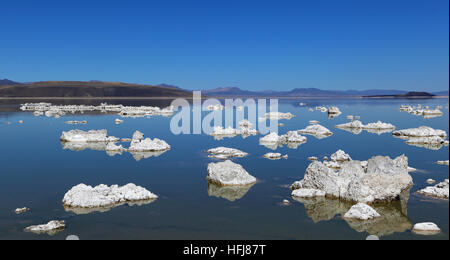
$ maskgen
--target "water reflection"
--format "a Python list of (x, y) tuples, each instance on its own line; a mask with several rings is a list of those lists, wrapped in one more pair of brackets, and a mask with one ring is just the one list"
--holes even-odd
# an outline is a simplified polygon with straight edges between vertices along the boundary
[[(371, 205), (382, 217), (366, 221), (355, 220), (351, 219), (345, 219), (348, 225), (357, 232), (366, 232), (370, 234), (379, 236), (388, 235), (398, 232), (404, 232), (412, 228), (411, 220), (408, 218), (406, 205), (409, 198), (409, 191), (405, 191), (401, 196), (401, 200), (389, 203), (378, 203)], [(322, 221), (326, 221), (334, 219), (338, 215), (343, 218), (344, 214), (356, 203), (322, 197), (306, 199), (293, 197), (293, 199), (303, 204), (307, 214), (313, 221), (315, 223)]]
[[(117, 155), (122, 155), (124, 151), (106, 151), (107, 144), (104, 142), (61, 142), (62, 147), (64, 150), (79, 151), (87, 150), (100, 151), (105, 151), (108, 156), (113, 157)], [(162, 151), (157, 151), (153, 152), (151, 151), (141, 152), (135, 151), (129, 152), (133, 157), (137, 161), (138, 161), (152, 157), (158, 157), (169, 150), (164, 150)]]
[(132, 202), (128, 202), (115, 204), (107, 207), (98, 207), (90, 208), (74, 207), (70, 207), (64, 206), (64, 209), (68, 212), (72, 212), (78, 215), (82, 215), (89, 214), (95, 212), (103, 213), (109, 211), (113, 208), (121, 206), (126, 204), (131, 207), (132, 206), (140, 206), (147, 205), (155, 201), (157, 199), (152, 199), (150, 200), (144, 200)]
[(233, 186), (222, 186), (218, 185), (208, 182), (208, 195), (220, 198), (223, 198), (232, 202), (241, 199), (250, 189), (254, 184), (247, 185)]

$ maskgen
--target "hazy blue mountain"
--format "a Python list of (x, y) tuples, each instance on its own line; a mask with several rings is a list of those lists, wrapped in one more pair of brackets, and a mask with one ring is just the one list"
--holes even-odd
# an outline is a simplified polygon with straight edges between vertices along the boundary
[(207, 90), (203, 90), (202, 93), (207, 96), (250, 96), (266, 96), (289, 97), (309, 97), (316, 96), (314, 97), (353, 96), (361, 96), (384, 95), (402, 95), (407, 93), (407, 91), (395, 90), (345, 90), (341, 91), (327, 90), (323, 90), (315, 88), (298, 88), (288, 91), (276, 91), (272, 90), (256, 91), (248, 91), (235, 87), (228, 87), (226, 88), (219, 88)]
[(16, 85), (21, 83), (16, 82), (6, 79), (0, 79), (0, 86), (11, 85)]
[(431, 93), (438, 96), (449, 96), (449, 91), (447, 90), (443, 91), (435, 92)]

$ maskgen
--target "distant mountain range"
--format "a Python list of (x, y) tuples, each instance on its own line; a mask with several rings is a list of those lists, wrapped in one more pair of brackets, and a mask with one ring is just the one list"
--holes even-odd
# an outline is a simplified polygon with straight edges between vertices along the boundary
[[(345, 96), (349, 97), (353, 96), (357, 97), (372, 96), (395, 96), (406, 95), (409, 91), (393, 90), (345, 90), (341, 91), (329, 90), (323, 90), (315, 88), (298, 88), (288, 91), (275, 91), (271, 90), (263, 91), (250, 91), (242, 90), (236, 87), (230, 87), (226, 88), (219, 88), (208, 90), (203, 90), (202, 93), (207, 96), (228, 97), (246, 96), (263, 97), (336, 97)], [(448, 96), (448, 91), (441, 91), (443, 92), (429, 93), (433, 95), (439, 95)]]
[(2, 79), (0, 87), (0, 97), (25, 97), (32, 98), (39, 97), (48, 97), (52, 98), (59, 97), (68, 98), (72, 97), (77, 98), (81, 97), (90, 98), (94, 98), (131, 97), (192, 97), (192, 92), (171, 87), (163, 86), (154, 86), (150, 85), (132, 84), (117, 82), (112, 82), (90, 81), (86, 82), (78, 81), (49, 81), (29, 83), (17, 83)]
[[(166, 84), (152, 85), (136, 84), (117, 82), (106, 82), (94, 80), (88, 81), (49, 81), (26, 83), (16, 82), (6, 79), (0, 80), (0, 97), (63, 97), (67, 98), (74, 97), (175, 97), (192, 97), (192, 91), (183, 89), (173, 85)], [(251, 91), (245, 90), (235, 87), (228, 87), (205, 90), (202, 90), (202, 95), (210, 97), (278, 97), (282, 98), (309, 97), (409, 97), (408, 91), (396, 90), (344, 90), (340, 91), (336, 90), (323, 90), (315, 88), (297, 88), (292, 90), (286, 91), (264, 90), (266, 91)], [(425, 97), (440, 96), (449, 96), (449, 90), (437, 92), (418, 95)]]

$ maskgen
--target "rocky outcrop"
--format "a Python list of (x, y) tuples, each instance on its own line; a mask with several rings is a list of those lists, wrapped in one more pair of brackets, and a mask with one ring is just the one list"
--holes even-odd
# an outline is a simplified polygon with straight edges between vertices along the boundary
[(77, 213), (76, 209), (79, 208), (93, 209), (95, 211), (96, 208), (109, 208), (124, 204), (125, 203), (133, 204), (135, 202), (153, 200), (157, 199), (159, 197), (144, 188), (131, 183), (123, 186), (113, 185), (109, 186), (102, 184), (94, 187), (83, 184), (76, 185), (64, 195), (62, 202), (66, 210), (71, 210)]
[(368, 160), (366, 169), (363, 167), (360, 161), (349, 161), (342, 164), (340, 171), (334, 171), (320, 162), (315, 161), (310, 164), (305, 173), (303, 180), (294, 183), (291, 187), (293, 190), (298, 189), (316, 189), (325, 192), (327, 197), (333, 197), (358, 202), (390, 201), (394, 200), (398, 200), (401, 192), (407, 189), (413, 184), (412, 178), (408, 173), (408, 158), (404, 155), (392, 160), (388, 157), (376, 156)]

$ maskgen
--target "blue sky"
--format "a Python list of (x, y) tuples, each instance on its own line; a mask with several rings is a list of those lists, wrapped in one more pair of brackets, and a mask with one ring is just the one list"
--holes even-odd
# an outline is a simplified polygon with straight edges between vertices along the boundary
[(393, 89), (434, 91), (447, 89), (449, 84), (449, 0), (420, 0), (296, 1), (249, 1), (220, 0), (200, 1), (28, 1), (2, 1), (0, 9), (0, 77), (24, 82), (46, 80), (104, 80), (154, 84), (167, 83), (190, 89), (207, 89), (232, 86), (250, 90), (274, 89), (279, 90), (308, 87), (327, 89)]

